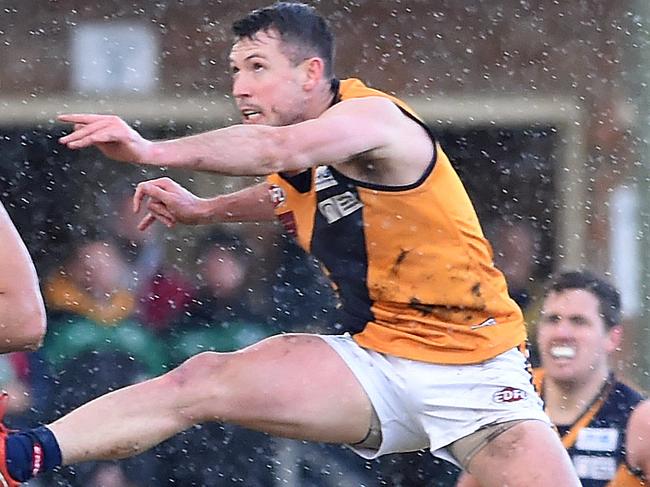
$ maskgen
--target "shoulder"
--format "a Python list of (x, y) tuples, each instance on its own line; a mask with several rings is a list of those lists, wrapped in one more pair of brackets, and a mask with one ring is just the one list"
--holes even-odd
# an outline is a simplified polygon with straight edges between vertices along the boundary
[(387, 98), (379, 96), (366, 96), (362, 97), (344, 99), (333, 105), (322, 114), (321, 117), (338, 116), (344, 114), (349, 114), (361, 116), (367, 116), (374, 117), (378, 116), (383, 117), (389, 116), (390, 117), (402, 115), (400, 108), (394, 102)]
[(644, 396), (637, 390), (629, 386), (622, 382), (615, 382), (609, 397), (616, 403), (619, 409), (624, 409), (633, 410), (640, 403), (644, 400)]
[(630, 417), (628, 423), (628, 431), (633, 433), (633, 436), (638, 436), (637, 433), (643, 432), (647, 433), (647, 438), (649, 450), (650, 452), (650, 400), (646, 399), (637, 404)]
[[(401, 143), (405, 141), (409, 143), (417, 143), (417, 138), (429, 140), (433, 138), (423, 122), (412, 112), (398, 104), (390, 98), (372, 95), (363, 97), (345, 99), (333, 105), (322, 114), (319, 118), (335, 123), (339, 126), (347, 127), (352, 131), (363, 131), (367, 130), (378, 131), (386, 136), (387, 140)], [(411, 142), (410, 137), (416, 140)]]
[(650, 474), (650, 400), (645, 400), (638, 404), (632, 413), (628, 422), (626, 438), (626, 459), (628, 464), (635, 469), (641, 469), (647, 478)]
[(618, 425), (617, 427), (624, 429), (632, 413), (639, 403), (643, 400), (643, 396), (635, 389), (619, 381), (614, 381), (609, 387), (605, 402), (597, 415), (600, 420), (604, 420), (609, 423)]

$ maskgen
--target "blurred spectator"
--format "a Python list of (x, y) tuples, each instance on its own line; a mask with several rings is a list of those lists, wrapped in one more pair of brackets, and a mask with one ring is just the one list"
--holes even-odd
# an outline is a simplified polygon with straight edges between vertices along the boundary
[(431, 455), (429, 450), (420, 451), (397, 455), (387, 455), (377, 459), (373, 469), (389, 486), (396, 487), (415, 487), (419, 486), (436, 487), (454, 487), (461, 470), (451, 463)]
[(265, 434), (230, 425), (220, 425), (215, 422), (196, 426), (174, 437), (156, 448), (164, 464), (158, 478), (162, 481), (148, 484), (190, 487), (218, 487), (234, 485), (250, 487), (270, 487), (276, 485), (273, 468), (274, 462), (271, 438)]
[(128, 267), (113, 244), (107, 241), (90, 240), (79, 244), (61, 269), (47, 280), (45, 292), (49, 312), (56, 314), (71, 314), (85, 316), (103, 326), (113, 326), (133, 315), (135, 303), (133, 295), (127, 288), (126, 281), (128, 274)]
[(312, 256), (308, 255), (297, 245), (293, 239), (285, 235), (279, 239), (280, 257), (273, 288), (274, 312), (275, 319), (282, 330), (289, 332), (324, 333), (341, 333), (342, 328), (338, 323), (338, 302), (330, 281), (324, 274), (317, 260)]
[(157, 331), (165, 331), (182, 313), (184, 308), (191, 300), (191, 281), (177, 269), (165, 263), (165, 251), (164, 240), (159, 233), (159, 225), (154, 225), (144, 232), (137, 229), (141, 215), (134, 214), (132, 203), (133, 188), (127, 187), (113, 192), (107, 204), (109, 217), (107, 229), (116, 240), (130, 268), (130, 277), (127, 281), (129, 287), (134, 293), (136, 303), (135, 312), (141, 323)]
[(284, 485), (306, 487), (350, 487), (384, 485), (393, 485), (383, 481), (382, 474), (375, 469), (376, 462), (367, 461), (355, 455), (352, 451), (341, 445), (308, 442), (279, 438), (275, 438), (275, 465), (274, 470), (278, 479), (277, 485)]
[[(543, 284), (546, 276), (540, 275), (542, 258), (538, 231), (529, 223), (525, 221), (500, 220), (488, 229), (488, 237), (495, 251), (494, 260), (496, 267), (504, 273), (507, 282), (510, 295), (523, 311), (529, 337), (534, 336), (535, 332), (535, 324), (538, 320), (543, 292)], [(529, 342), (529, 361), (536, 367), (539, 363), (539, 355), (535, 342)]]
[(118, 465), (114, 463), (106, 463), (98, 466), (93, 473), (87, 482), (83, 484), (89, 487), (136, 487), (135, 483), (130, 482), (123, 469)]
[(155, 375), (163, 370), (166, 358), (162, 347), (156, 339), (133, 319), (135, 299), (124, 283), (128, 272), (128, 267), (114, 244), (107, 241), (89, 240), (79, 244), (61, 269), (46, 281), (45, 293), (50, 322), (50, 331), (46, 337), (44, 352), (49, 361), (59, 370), (62, 363), (79, 356), (83, 351), (124, 351), (145, 364), (150, 375)]
[(239, 236), (217, 229), (207, 236), (199, 246), (197, 260), (197, 272), (198, 288), (195, 292), (196, 296), (186, 307), (182, 316), (169, 331), (168, 336), (175, 361), (179, 362), (203, 350), (232, 351), (248, 345), (277, 332), (276, 328), (271, 325), (271, 310), (269, 306), (268, 291), (258, 285), (259, 276), (252, 273), (256, 260)]
[(528, 223), (521, 221), (500, 221), (497, 225), (491, 229), (490, 241), (496, 251), (494, 255), (494, 261), (496, 265), (505, 275), (508, 285), (510, 295), (525, 312), (532, 306), (536, 298), (540, 297), (541, 289), (535, 280), (539, 258), (538, 238), (536, 230)]

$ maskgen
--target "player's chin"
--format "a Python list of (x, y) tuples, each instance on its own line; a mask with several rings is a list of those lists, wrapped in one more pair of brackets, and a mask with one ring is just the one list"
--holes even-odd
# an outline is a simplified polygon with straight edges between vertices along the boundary
[(545, 363), (544, 366), (545, 372), (551, 377), (559, 381), (570, 381), (574, 379), (577, 371), (573, 364), (567, 361), (559, 362)]
[(242, 122), (242, 124), (247, 125), (268, 125), (268, 124), (265, 117), (264, 116), (260, 114), (253, 117), (243, 117)]

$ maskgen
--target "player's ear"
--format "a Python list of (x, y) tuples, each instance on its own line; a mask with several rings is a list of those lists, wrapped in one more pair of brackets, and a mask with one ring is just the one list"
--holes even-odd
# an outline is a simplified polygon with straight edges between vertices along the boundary
[(320, 82), (324, 75), (325, 63), (320, 57), (312, 57), (303, 62), (304, 77), (303, 88), (307, 91), (313, 90)]
[(615, 351), (619, 351), (620, 349), (623, 337), (623, 328), (621, 325), (617, 325), (608, 330), (608, 339), (607, 352), (611, 353)]

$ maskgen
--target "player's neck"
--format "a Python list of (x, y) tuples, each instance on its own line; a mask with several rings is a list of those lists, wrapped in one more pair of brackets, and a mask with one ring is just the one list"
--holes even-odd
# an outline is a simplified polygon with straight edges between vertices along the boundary
[(326, 110), (332, 106), (338, 94), (332, 90), (332, 84), (328, 81), (323, 81), (317, 90), (318, 90), (314, 95), (307, 111), (307, 119), (311, 119), (316, 118), (323, 114)]
[(565, 425), (574, 423), (594, 401), (598, 396), (610, 374), (609, 368), (604, 364), (582, 380), (568, 381), (557, 381), (549, 377), (544, 379), (544, 397), (547, 412), (554, 424)]

